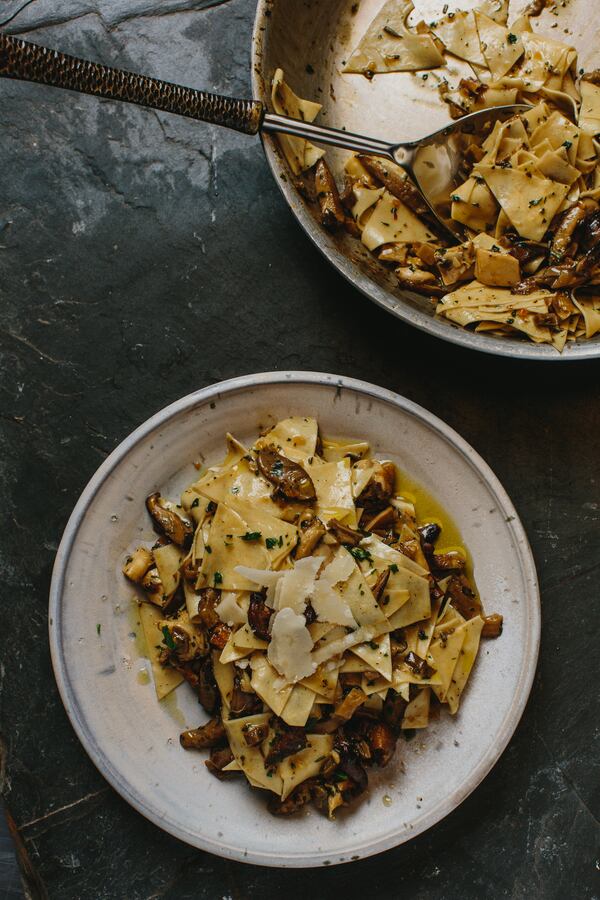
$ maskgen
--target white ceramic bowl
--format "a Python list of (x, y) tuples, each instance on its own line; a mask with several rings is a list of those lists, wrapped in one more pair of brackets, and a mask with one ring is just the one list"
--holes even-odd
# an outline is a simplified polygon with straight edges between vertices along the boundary
[[(325, 374), (294, 372), (250, 375), (217, 384), (187, 396), (158, 413), (126, 439), (103, 464), (84, 491), (68, 523), (56, 559), (50, 598), (50, 638), (55, 674), (67, 713), (88, 754), (112, 786), (133, 806), (160, 827), (191, 844), (221, 856), (271, 866), (312, 866), (345, 862), (383, 851), (410, 839), (442, 819), (478, 785), (501, 755), (521, 716), (534, 678), (539, 643), (540, 613), (536, 573), (527, 539), (511, 502), (487, 465), (456, 433), (422, 408), (387, 390), (355, 380)], [(487, 609), (504, 614), (505, 628), (501, 639), (485, 643), (457, 717), (445, 715), (410, 743), (401, 741), (394, 762), (386, 769), (371, 775), (368, 797), (332, 823), (314, 810), (290, 819), (275, 819), (266, 811), (264, 799), (237, 780), (219, 783), (204, 767), (205, 754), (180, 750), (177, 734), (186, 726), (195, 726), (206, 718), (187, 685), (178, 687), (174, 701), (157, 704), (152, 683), (142, 683), (138, 673), (145, 665), (132, 638), (131, 590), (120, 572), (124, 554), (139, 540), (152, 540), (152, 530), (144, 509), (145, 496), (159, 487), (169, 496), (195, 478), (194, 460), (217, 461), (223, 456), (226, 430), (248, 441), (265, 425), (289, 414), (316, 415), (325, 435), (367, 437), (375, 454), (394, 459), (408, 476), (425, 486), (454, 518), (474, 559), (476, 579)]]

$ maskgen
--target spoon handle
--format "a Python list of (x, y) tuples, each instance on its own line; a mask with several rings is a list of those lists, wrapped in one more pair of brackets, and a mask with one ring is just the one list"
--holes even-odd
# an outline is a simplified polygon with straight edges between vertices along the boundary
[(82, 93), (129, 102), (142, 106), (165, 111), (226, 127), (248, 134), (256, 134), (260, 129), (265, 109), (261, 102), (230, 98), (201, 91), (77, 58), (4, 34), (0, 32), (0, 77), (29, 81), (73, 90)]
[(295, 119), (280, 115), (270, 113), (266, 113), (263, 118), (260, 131), (267, 132), (275, 132), (289, 134), (322, 144), (330, 145), (349, 150), (385, 157), (394, 160), (394, 147), (387, 142), (343, 130)]

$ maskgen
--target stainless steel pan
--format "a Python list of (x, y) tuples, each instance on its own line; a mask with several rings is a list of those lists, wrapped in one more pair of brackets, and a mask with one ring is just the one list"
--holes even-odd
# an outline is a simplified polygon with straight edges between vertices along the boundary
[[(270, 82), (275, 69), (281, 66), (288, 82), (299, 95), (324, 104), (318, 121), (382, 139), (414, 140), (448, 122), (447, 107), (439, 100), (435, 74), (394, 73), (377, 76), (371, 81), (359, 75), (341, 74), (342, 63), (357, 43), (367, 25), (382, 5), (384, 0), (316, 0), (259, 0), (254, 28), (252, 62), (253, 94), (270, 108)], [(395, 278), (374, 259), (359, 241), (344, 233), (332, 235), (319, 224), (316, 207), (304, 199), (279, 150), (275, 138), (265, 134), (262, 143), (276, 182), (307, 235), (343, 276), (369, 298), (400, 319), (435, 336), (469, 348), (504, 356), (555, 362), (600, 357), (600, 335), (589, 341), (568, 344), (562, 355), (548, 345), (536, 345), (523, 339), (495, 338), (465, 330), (435, 316), (428, 300), (398, 288)], [(571, 0), (565, 5), (557, 3), (534, 22), (534, 28), (578, 47), (580, 63), (590, 69), (600, 65), (600, 22), (590, 15), (590, 0)], [(413, 0), (426, 22), (439, 15), (447, 0)], [(326, 157), (341, 183), (345, 152), (329, 149)], [(465, 9), (476, 7), (481, 0), (454, 0), (449, 7)], [(528, 0), (512, 0), (511, 15), (526, 7)]]

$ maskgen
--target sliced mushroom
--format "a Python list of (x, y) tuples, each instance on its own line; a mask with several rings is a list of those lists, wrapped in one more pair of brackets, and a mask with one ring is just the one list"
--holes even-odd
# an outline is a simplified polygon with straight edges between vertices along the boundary
[(583, 74), (581, 80), (590, 82), (596, 85), (600, 85), (600, 69), (596, 69), (588, 73)]
[(248, 613), (248, 624), (256, 636), (263, 640), (270, 641), (269, 626), (270, 620), (273, 610), (266, 605), (264, 594), (259, 592), (252, 592), (250, 596), (250, 601)]
[(416, 539), (411, 539), (404, 541), (398, 541), (396, 545), (397, 548), (401, 553), (414, 561), (418, 554), (418, 545)]
[(128, 557), (124, 565), (122, 570), (125, 576), (134, 583), (140, 584), (147, 572), (153, 565), (153, 557), (151, 552), (147, 548), (140, 546), (135, 551), (132, 556)]
[(551, 246), (551, 253), (558, 260), (562, 259), (571, 243), (574, 232), (578, 225), (585, 219), (587, 212), (583, 203), (577, 203), (564, 213), (555, 231)]
[(472, 588), (468, 579), (463, 573), (459, 575), (453, 575), (448, 583), (446, 594), (452, 603), (453, 607), (467, 620), (476, 616), (482, 614), (482, 607)]
[(596, 210), (587, 215), (583, 222), (581, 227), (582, 245), (586, 252), (596, 247), (600, 242), (600, 210)]
[(357, 546), (363, 538), (364, 535), (339, 522), (337, 519), (333, 518), (328, 521), (327, 529), (336, 539), (340, 544), (344, 545)]
[(237, 683), (231, 694), (230, 703), (230, 711), (233, 718), (239, 718), (256, 714), (262, 712), (263, 707), (262, 702), (256, 693), (243, 691)]
[(412, 670), (414, 674), (422, 678), (426, 679), (431, 677), (434, 671), (425, 660), (412, 651), (410, 651), (404, 659), (405, 665)]
[(372, 517), (366, 520), (364, 527), (364, 531), (375, 531), (386, 530), (393, 527), (396, 523), (399, 517), (398, 511), (393, 506), (388, 506), (378, 512)]
[(310, 555), (326, 533), (326, 529), (321, 521), (318, 517), (311, 515), (299, 523), (300, 527), (300, 536), (299, 541), (296, 547), (295, 556), (296, 560), (302, 559)]
[(296, 754), (307, 746), (308, 740), (304, 729), (300, 727), (286, 726), (283, 722), (279, 722), (276, 733), (270, 744), (269, 752), (265, 758), (265, 765), (269, 767), (274, 766), (289, 756)]
[(221, 597), (221, 592), (219, 588), (200, 588), (197, 612), (192, 618), (192, 623), (200, 625), (206, 629), (214, 628), (220, 621), (219, 615), (216, 611), (216, 607), (220, 601)]
[(367, 171), (386, 187), (388, 191), (401, 201), (419, 216), (431, 217), (431, 211), (420, 192), (405, 173), (399, 166), (380, 158), (359, 154), (357, 158)]
[(224, 623), (220, 622), (211, 629), (209, 640), (210, 644), (217, 649), (222, 650), (227, 643), (232, 632), (232, 629)]
[(395, 732), (400, 732), (401, 725), (405, 710), (408, 704), (406, 700), (397, 692), (391, 687), (387, 693), (382, 712), (383, 718), (387, 725)]
[(180, 744), (185, 749), (204, 749), (216, 747), (222, 745), (226, 740), (226, 731), (220, 718), (215, 717), (206, 724), (195, 729), (183, 731), (180, 735)]
[(435, 251), (435, 261), (445, 286), (453, 286), (459, 282), (473, 277), (475, 261), (475, 248), (470, 240), (454, 247), (446, 248), (441, 248)]
[(277, 493), (288, 500), (296, 500), (310, 503), (316, 500), (315, 488), (311, 478), (302, 466), (290, 460), (272, 448), (260, 449), (257, 458), (257, 462), (260, 473), (275, 486)]
[(219, 708), (220, 702), (220, 696), (214, 675), (211, 656), (209, 654), (202, 662), (199, 668), (198, 672), (196, 688), (200, 703), (208, 714), (212, 714)]
[[(193, 627), (187, 628), (176, 620), (169, 621), (161, 623), (163, 632), (165, 635), (164, 641), (167, 645), (170, 654), (175, 657), (178, 662), (185, 663), (202, 656), (206, 655), (207, 649), (203, 633), (193, 629)], [(165, 629), (168, 633), (168, 637), (166, 636)]]
[(307, 779), (299, 784), (288, 796), (284, 801), (275, 795), (270, 796), (268, 803), (268, 809), (271, 814), (278, 816), (288, 816), (294, 814), (304, 807), (312, 799), (314, 786), (314, 779)]
[(428, 288), (437, 284), (436, 276), (431, 272), (418, 268), (413, 265), (396, 267), (395, 273), (402, 285), (414, 288), (421, 288), (425, 286)]
[(355, 687), (350, 690), (341, 702), (334, 708), (334, 717), (338, 719), (340, 724), (351, 719), (357, 709), (368, 699), (366, 694), (359, 688)]
[(162, 582), (157, 568), (153, 566), (145, 574), (140, 583), (145, 592), (149, 595), (148, 599), (157, 605), (162, 606), (164, 591)]
[(321, 212), (321, 223), (330, 230), (334, 230), (343, 225), (345, 220), (345, 214), (335, 180), (325, 160), (320, 158), (315, 168), (315, 188)]
[(390, 576), (391, 569), (388, 567), (379, 574), (374, 584), (371, 588), (373, 594), (376, 600), (380, 601)]
[(243, 726), (242, 731), (245, 743), (250, 747), (256, 746), (262, 743), (267, 737), (269, 732), (269, 728), (268, 724), (262, 725), (254, 725), (248, 724)]
[(185, 580), (195, 584), (197, 580), (199, 571), (199, 567), (198, 563), (193, 561), (192, 557), (188, 556), (184, 561), (181, 568), (181, 572)]
[(441, 533), (441, 526), (436, 523), (428, 523), (418, 528), (422, 543), (434, 545)]
[(209, 759), (204, 762), (210, 773), (220, 780), (224, 780), (230, 777), (236, 776), (239, 772), (233, 771), (229, 772), (223, 771), (226, 766), (234, 760), (233, 753), (229, 747), (219, 748), (212, 751)]
[(379, 260), (384, 262), (395, 263), (403, 265), (406, 264), (409, 251), (409, 245), (405, 243), (389, 243), (391, 244), (386, 244), (381, 247), (378, 256)]
[(375, 469), (368, 483), (361, 493), (356, 502), (357, 506), (363, 507), (373, 513), (387, 507), (393, 495), (395, 488), (396, 469), (393, 463), (389, 462), (385, 463), (380, 463)]
[(433, 570), (446, 572), (459, 572), (464, 570), (466, 565), (466, 559), (457, 551), (451, 551), (441, 554), (431, 553), (430, 563)]
[(496, 638), (502, 634), (503, 626), (503, 615), (496, 613), (484, 617), (484, 624), (481, 632), (483, 637)]
[(378, 766), (383, 767), (387, 765), (391, 759), (395, 751), (397, 738), (390, 726), (384, 722), (377, 722), (370, 727), (367, 736), (368, 741), (374, 763)]
[(193, 529), (191, 525), (185, 521), (171, 509), (166, 507), (160, 493), (156, 492), (147, 497), (146, 502), (146, 506), (149, 513), (154, 521), (159, 533), (163, 533), (174, 543), (187, 549), (190, 545), (193, 538)]

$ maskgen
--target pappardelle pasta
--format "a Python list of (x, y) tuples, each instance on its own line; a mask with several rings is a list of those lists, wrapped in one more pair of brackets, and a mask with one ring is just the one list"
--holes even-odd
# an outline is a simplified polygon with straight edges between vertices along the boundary
[[(497, 336), (516, 335), (563, 350), (568, 341), (592, 337), (600, 332), (600, 70), (586, 72), (579, 67), (576, 48), (532, 28), (546, 4), (541, 0), (531, 3), (526, 13), (509, 23), (509, 0), (483, 0), (476, 9), (445, 8), (436, 21), (408, 23), (414, 8), (411, 0), (387, 0), (344, 65), (344, 72), (373, 78), (389, 72), (414, 72), (436, 86), (453, 119), (477, 110), (517, 103), (530, 104), (530, 110), (476, 134), (463, 135), (463, 181), (447, 199), (448, 213), (463, 229), (464, 241), (452, 247), (416, 188), (400, 165), (365, 155), (351, 155), (345, 164), (345, 184), (341, 193), (320, 149), (299, 138), (277, 136), (286, 159), (295, 176), (315, 167), (312, 197), (320, 206), (321, 222), (330, 229), (345, 228), (394, 273), (400, 286), (431, 299), (437, 315), (455, 324)], [(276, 112), (313, 121), (321, 106), (296, 97), (278, 69), (272, 83), (272, 101)], [(447, 63), (469, 64), (470, 73), (453, 84)]]
[(402, 479), (391, 461), (374, 459), (365, 440), (326, 440), (313, 417), (290, 417), (267, 430), (248, 448), (227, 434), (227, 454), (222, 464), (209, 467), (174, 503), (153, 492), (145, 503), (159, 537), (153, 547), (140, 546), (126, 560), (123, 573), (142, 590), (137, 601), (159, 701), (185, 679), (194, 691), (211, 720), (180, 735), (184, 749), (211, 750), (206, 766), (219, 780), (242, 775), (251, 786), (270, 793), (268, 807), (273, 814), (288, 815), (312, 802), (330, 817), (368, 789), (367, 768), (389, 764), (399, 739), (427, 726), (444, 709), (455, 715), (477, 655), (481, 636), (497, 637), (502, 632), (502, 616), (486, 616), (470, 575), (466, 552), (462, 547), (435, 547), (443, 528), (441, 521), (420, 521), (413, 497), (402, 491)]

